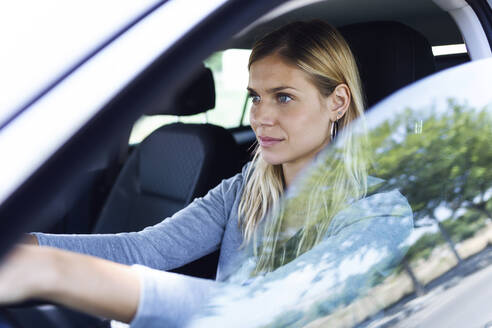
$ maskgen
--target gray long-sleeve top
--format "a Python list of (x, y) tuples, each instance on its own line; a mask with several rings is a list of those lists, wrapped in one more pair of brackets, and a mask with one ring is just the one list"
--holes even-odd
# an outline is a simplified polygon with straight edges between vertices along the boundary
[[(206, 305), (214, 303), (214, 299), (227, 291), (230, 284), (246, 290), (251, 287), (283, 279), (287, 272), (298, 270), (300, 264), (337, 263), (340, 259), (352, 257), (363, 248), (373, 244), (376, 249), (383, 249), (386, 255), (384, 260), (378, 260), (373, 266), (383, 270), (403, 255), (402, 244), (413, 228), (412, 212), (406, 200), (399, 192), (395, 191), (373, 195), (356, 202), (333, 218), (324, 241), (311, 250), (287, 265), (245, 286), (234, 280), (234, 274), (248, 268), (248, 256), (244, 248), (239, 248), (243, 240), (238, 223), (238, 208), (244, 184), (245, 167), (242, 172), (222, 182), (205, 196), (194, 200), (190, 205), (156, 225), (137, 232), (114, 234), (84, 235), (59, 235), (35, 233), (40, 244), (91, 255), (129, 265), (138, 271), (142, 288), (137, 312), (130, 327), (181, 327), (194, 324), (191, 319), (199, 314), (199, 321), (208, 319)], [(184, 265), (220, 248), (220, 254), (216, 281), (192, 277), (164, 271)], [(265, 304), (271, 303), (273, 295), (267, 293), (264, 300)], [(268, 316), (258, 317), (258, 325), (264, 324)], [(233, 315), (238, 322), (233, 326), (240, 326), (241, 316)], [(244, 312), (247, 318), (256, 310), (252, 309)], [(216, 312), (209, 319), (217, 320)], [(223, 315), (221, 320), (232, 320)], [(325, 261), (320, 262), (320, 255)], [(299, 303), (299, 299), (291, 301)]]

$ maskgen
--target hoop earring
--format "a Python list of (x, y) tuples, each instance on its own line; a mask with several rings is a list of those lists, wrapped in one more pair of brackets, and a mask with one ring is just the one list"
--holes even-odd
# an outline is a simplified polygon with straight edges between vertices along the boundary
[(341, 111), (340, 113), (339, 111), (336, 119), (337, 120), (333, 122), (331, 128), (331, 138), (332, 142), (336, 137), (338, 132), (338, 125), (339, 115), (341, 115)]
[(335, 121), (332, 123), (331, 130), (331, 140), (334, 140), (338, 132), (338, 123), (339, 122)]

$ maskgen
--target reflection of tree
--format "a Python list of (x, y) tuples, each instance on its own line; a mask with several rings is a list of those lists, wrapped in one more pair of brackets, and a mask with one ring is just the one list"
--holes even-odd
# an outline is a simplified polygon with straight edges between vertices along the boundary
[[(437, 113), (431, 109), (424, 111), (407, 111), (391, 122), (386, 122), (370, 132), (370, 140), (374, 150), (375, 168), (371, 175), (386, 180), (379, 191), (370, 190), (369, 196), (346, 207), (334, 217), (327, 238), (307, 252), (264, 276), (254, 277), (245, 287), (226, 283), (216, 299), (212, 300), (203, 316), (198, 318), (193, 327), (229, 325), (270, 327), (303, 326), (320, 318), (337, 319), (336, 315), (376, 288), (389, 275), (405, 254), (406, 248), (403, 242), (411, 232), (411, 211), (403, 216), (394, 206), (396, 202), (382, 192), (399, 189), (412, 206), (414, 219), (419, 226), (428, 218), (435, 220), (446, 234), (449, 242), (457, 242), (468, 237), (483, 224), (492, 211), (490, 196), (492, 189), (492, 171), (488, 170), (492, 159), (492, 149), (487, 145), (492, 136), (492, 117), (484, 110), (478, 111), (450, 100), (448, 112)], [(304, 222), (306, 214), (303, 209), (315, 193), (330, 192), (329, 185), (319, 182), (319, 177), (314, 170), (308, 177), (304, 186), (293, 192), (294, 197), (286, 203), (287, 222)], [(446, 236), (429, 234), (422, 237), (406, 255), (407, 260), (420, 256), (428, 256), (433, 245), (444, 242)], [(337, 164), (341, 154), (333, 147), (324, 155), (327, 160), (320, 167), (320, 172)], [(448, 220), (437, 220), (436, 210), (443, 205), (451, 211)], [(393, 304), (382, 300), (373, 307), (376, 312)], [(377, 293), (387, 293), (387, 289), (380, 288)], [(378, 193), (382, 195), (377, 202), (373, 203)], [(406, 226), (402, 217), (408, 217)], [(246, 313), (248, 320), (243, 320)]]
[[(477, 220), (492, 216), (492, 204), (490, 197), (492, 186), (492, 171), (489, 166), (492, 161), (492, 148), (489, 143), (492, 138), (492, 117), (486, 109), (479, 111), (450, 99), (447, 111), (438, 113), (431, 108), (424, 110), (408, 110), (391, 122), (384, 123), (370, 132), (370, 139), (377, 158), (374, 175), (386, 179), (385, 189), (398, 188), (408, 199), (414, 211), (414, 219), (417, 226), (421, 225), (428, 219), (435, 220), (443, 236), (424, 236), (417, 248), (410, 249), (406, 259), (419, 255), (428, 255), (429, 247), (446, 240), (456, 256), (460, 260), (453, 243), (462, 240), (462, 236), (469, 236), (474, 233), (465, 227), (465, 221), (456, 220), (458, 216), (466, 216), (466, 225), (471, 224), (473, 220)], [(451, 212), (447, 221), (437, 220), (436, 211), (440, 206), (444, 206)]]
[[(473, 210), (468, 210), (465, 214), (455, 219), (450, 218), (442, 221), (443, 228), (449, 233), (450, 237), (455, 244), (471, 237), (479, 230), (485, 227), (487, 217), (484, 215)], [(436, 233), (426, 233), (415, 242), (409, 250), (406, 257), (410, 261), (422, 258), (428, 259), (431, 254), (432, 249), (437, 245), (441, 244), (445, 241), (441, 235)]]

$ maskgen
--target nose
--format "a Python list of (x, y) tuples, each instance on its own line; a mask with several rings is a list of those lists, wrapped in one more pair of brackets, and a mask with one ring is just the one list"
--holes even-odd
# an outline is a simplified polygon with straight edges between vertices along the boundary
[(276, 120), (274, 108), (264, 103), (260, 103), (251, 107), (250, 112), (250, 124), (253, 126), (272, 126), (275, 124)]

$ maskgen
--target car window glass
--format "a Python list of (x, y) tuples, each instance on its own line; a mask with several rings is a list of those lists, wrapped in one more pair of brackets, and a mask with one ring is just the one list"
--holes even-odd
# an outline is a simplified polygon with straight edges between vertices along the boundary
[(131, 134), (129, 143), (134, 144), (138, 143), (160, 126), (176, 122), (191, 123), (208, 123), (228, 128), (233, 128), (242, 125), (249, 125), (249, 107), (245, 108), (247, 97), (248, 70), (247, 66), (249, 55), (252, 50), (240, 49), (228, 49), (230, 50), (220, 51), (215, 53), (205, 60), (205, 65), (211, 69), (214, 78), (216, 94), (216, 107), (204, 113), (189, 116), (157, 115), (141, 117), (135, 124)]
[[(484, 327), (490, 321), (489, 300), (492, 287), (488, 282), (492, 277), (492, 210), (492, 148), (489, 143), (492, 138), (492, 58), (460, 66), (434, 75), (402, 90), (378, 104), (367, 115), (344, 129), (335, 142), (318, 155), (315, 162), (287, 193), (282, 207), (273, 214), (274, 219), (282, 216), (279, 238), (272, 240), (260, 238), (260, 246), (276, 251), (273, 244), (283, 245), (284, 264), (266, 272), (256, 271), (260, 262), (254, 255), (254, 249), (246, 247), (239, 265), (235, 268), (192, 327), (231, 325), (237, 327), (389, 327), (468, 326)], [(316, 222), (310, 213), (329, 216), (330, 225), (317, 245), (297, 257), (291, 254), (301, 244), (303, 232), (296, 223), (307, 221)], [(362, 161), (368, 164), (367, 179), (362, 175), (347, 181), (358, 181), (358, 188), (335, 188), (337, 176)], [(362, 157), (347, 159), (347, 150), (358, 148)], [(357, 189), (366, 182), (366, 195), (357, 195)], [(324, 183), (323, 179), (331, 174), (330, 183)], [(336, 208), (334, 215), (323, 208)], [(271, 217), (265, 217), (264, 226), (268, 225)], [(319, 223), (310, 228), (320, 229)], [(343, 189), (347, 196), (339, 196)]]

